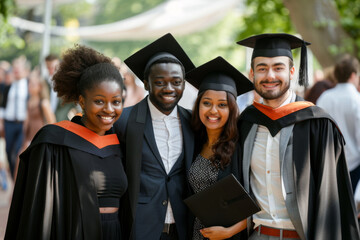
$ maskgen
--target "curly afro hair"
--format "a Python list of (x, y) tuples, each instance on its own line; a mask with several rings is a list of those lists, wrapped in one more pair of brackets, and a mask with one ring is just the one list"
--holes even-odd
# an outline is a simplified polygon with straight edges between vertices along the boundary
[(84, 95), (86, 90), (90, 89), (104, 81), (113, 81), (118, 82), (122, 90), (124, 87), (123, 80), (119, 72), (119, 69), (115, 66), (110, 58), (102, 54), (91, 48), (81, 45), (75, 45), (75, 47), (67, 50), (63, 55), (59, 68), (53, 77), (54, 89), (61, 98), (66, 102), (77, 102), (80, 95)]

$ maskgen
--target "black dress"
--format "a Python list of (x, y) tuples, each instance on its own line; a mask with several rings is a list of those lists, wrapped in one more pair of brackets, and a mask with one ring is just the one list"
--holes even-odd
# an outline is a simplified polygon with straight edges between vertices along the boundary
[[(218, 178), (219, 171), (217, 167), (208, 160), (199, 154), (196, 158), (189, 170), (188, 177), (190, 185), (195, 194), (203, 190), (217, 182)], [(198, 218), (195, 218), (192, 240), (200, 240), (205, 239), (199, 230), (205, 227)]]

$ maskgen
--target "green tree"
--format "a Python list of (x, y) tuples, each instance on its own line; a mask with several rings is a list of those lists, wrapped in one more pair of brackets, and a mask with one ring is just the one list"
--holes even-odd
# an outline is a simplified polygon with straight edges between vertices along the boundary
[[(15, 58), (21, 55), (25, 55), (31, 63), (34, 66), (38, 65), (40, 60), (40, 53), (42, 46), (42, 34), (16, 29), (7, 22), (11, 16), (17, 16), (32, 21), (39, 22), (43, 22), (43, 11), (44, 5), (40, 4), (30, 7), (26, 7), (11, 5), (7, 10), (8, 16), (4, 25), (1, 21), (1, 15), (0, 18), (0, 46), (3, 50), (0, 53), (0, 60), (6, 60), (10, 61)], [(52, 18), (52, 25), (65, 25), (68, 21), (73, 20), (84, 22), (92, 16), (93, 9), (93, 5), (83, 0), (70, 4), (58, 4), (53, 5)], [(63, 37), (53, 36), (51, 38), (51, 52), (60, 55), (63, 50), (74, 45), (74, 41)], [(4, 0), (8, 2), (12, 0)]]
[(338, 54), (346, 52), (354, 55), (360, 57), (360, 1), (348, 0), (304, 0), (300, 1), (296, 0), (246, 0), (247, 11), (244, 17), (245, 27), (239, 30), (237, 38), (238, 40), (252, 35), (267, 32), (275, 32), (300, 33), (303, 38), (313, 44), (310, 47), (321, 66), (325, 67), (333, 65)]
[(24, 46), (24, 42), (16, 33), (15, 29), (11, 26), (9, 22), (8, 23), (9, 16), (11, 16), (15, 8), (14, 2), (11, 0), (0, 0), (0, 48), (2, 49), (2, 53), (6, 48), (13, 47), (20, 48)]

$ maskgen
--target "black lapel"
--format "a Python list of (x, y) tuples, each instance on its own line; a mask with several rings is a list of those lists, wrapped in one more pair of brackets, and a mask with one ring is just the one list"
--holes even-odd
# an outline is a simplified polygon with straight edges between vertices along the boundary
[(165, 167), (162, 160), (161, 156), (157, 147), (153, 128), (151, 115), (149, 109), (147, 112), (147, 116), (149, 120), (145, 123), (145, 127), (144, 134), (146, 140), (153, 154), (157, 160), (164, 171), (166, 173)]
[(184, 145), (183, 151), (185, 155), (184, 157), (185, 167), (187, 171), (188, 171), (192, 163), (194, 150), (194, 135), (190, 125), (191, 115), (191, 113), (187, 110), (183, 108), (178, 105), (178, 110), (181, 122), (182, 131), (183, 135), (183, 147)]
[(127, 126), (126, 137), (126, 171), (129, 181), (128, 185), (130, 205), (133, 219), (135, 219), (135, 215), (137, 199), (140, 186), (140, 178), (141, 164), (142, 152), (143, 136), (144, 128), (146, 120), (147, 105), (146, 98), (138, 104), (134, 106), (130, 113), (128, 120)]

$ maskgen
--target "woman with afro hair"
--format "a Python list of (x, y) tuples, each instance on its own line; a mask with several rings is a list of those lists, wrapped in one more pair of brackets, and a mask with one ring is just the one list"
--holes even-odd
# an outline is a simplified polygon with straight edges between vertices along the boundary
[(127, 188), (127, 181), (121, 161), (122, 156), (117, 136), (112, 132), (112, 125), (120, 117), (123, 107), (123, 80), (118, 69), (113, 64), (111, 59), (92, 49), (81, 45), (67, 50), (63, 56), (63, 60), (53, 78), (55, 90), (64, 101), (78, 103), (82, 109), (82, 114), (76, 116), (70, 121), (62, 121), (55, 124), (49, 124), (38, 131), (31, 144), (20, 156), (20, 162), (5, 235), (5, 239), (121, 239), (121, 233), (119, 217), (120, 199)]

